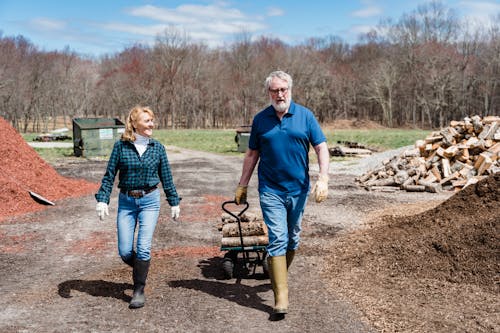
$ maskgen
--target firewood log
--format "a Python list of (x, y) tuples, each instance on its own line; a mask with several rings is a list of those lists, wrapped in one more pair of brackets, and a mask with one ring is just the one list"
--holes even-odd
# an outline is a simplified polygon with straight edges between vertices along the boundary
[(481, 122), (481, 117), (477, 115), (476, 115), (471, 118), (473, 127), (476, 134), (478, 134), (482, 131), (483, 127), (482, 120)]
[[(261, 235), (259, 236), (244, 236), (243, 238), (243, 242), (244, 246), (265, 245), (267, 245), (269, 241), (267, 235)], [(236, 247), (241, 246), (241, 242), (240, 237), (223, 237), (221, 241), (221, 245), (223, 246), (232, 247)]]
[(426, 188), (425, 186), (421, 185), (405, 185), (407, 186), (402, 186), (402, 189), (408, 192), (424, 192)]
[[(243, 236), (248, 236), (267, 235), (267, 227), (263, 221), (255, 221), (249, 222), (241, 223), (241, 230)], [(222, 229), (222, 233), (223, 237), (235, 237), (239, 236), (239, 228), (237, 223), (229, 223), (224, 225)]]

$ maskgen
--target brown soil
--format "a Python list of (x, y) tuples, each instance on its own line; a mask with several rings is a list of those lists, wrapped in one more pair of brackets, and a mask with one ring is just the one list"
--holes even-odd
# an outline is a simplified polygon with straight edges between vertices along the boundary
[[(126, 306), (131, 294), (131, 270), (118, 259), (116, 248), (116, 188), (110, 203), (110, 217), (100, 222), (95, 214), (95, 199), (88, 189), (95, 188), (105, 170), (106, 161), (66, 158), (49, 166), (35, 156), (16, 133), (9, 133), (0, 143), (4, 164), (18, 163), (9, 169), (15, 177), (55, 202), (56, 206), (41, 206), (17, 196), (19, 183), (6, 180), (2, 191), (4, 203), (0, 225), (0, 289), (3, 299), (0, 321), (0, 332), (213, 332), (230, 331), (241, 332), (496, 332), (500, 328), (498, 292), (499, 253), (498, 224), (498, 175), (491, 177), (452, 196), (448, 193), (379, 193), (366, 191), (356, 186), (353, 174), (332, 174), (329, 199), (320, 204), (309, 202), (304, 215), (302, 244), (289, 273), (290, 295), (290, 312), (283, 321), (269, 321), (273, 300), (269, 280), (263, 276), (261, 267), (256, 267), (255, 274), (243, 274), (240, 267), (237, 279), (225, 280), (221, 264), (225, 252), (220, 251), (219, 220), (222, 202), (231, 199), (241, 170), (242, 156), (228, 157), (168, 147), (168, 152), (177, 188), (182, 197), (180, 221), (171, 221), (166, 201), (162, 206), (159, 224), (155, 233), (151, 268), (146, 289), (147, 301), (145, 308), (133, 311)], [(258, 212), (257, 181), (253, 178), (249, 188), (250, 211)], [(35, 165), (25, 168), (9, 147), (17, 147), (25, 161), (36, 161)], [(40, 169), (40, 165), (54, 173), (48, 178), (27, 171)], [(18, 138), (6, 147), (1, 146), (10, 138)], [(5, 210), (16, 205), (18, 210)]]

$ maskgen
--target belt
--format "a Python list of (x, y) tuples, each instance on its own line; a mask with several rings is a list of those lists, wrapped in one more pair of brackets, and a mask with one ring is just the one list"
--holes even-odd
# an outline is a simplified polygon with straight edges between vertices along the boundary
[(140, 198), (147, 194), (152, 192), (158, 188), (155, 186), (150, 188), (145, 189), (133, 190), (120, 189), (120, 192), (126, 194), (131, 197), (136, 198)]

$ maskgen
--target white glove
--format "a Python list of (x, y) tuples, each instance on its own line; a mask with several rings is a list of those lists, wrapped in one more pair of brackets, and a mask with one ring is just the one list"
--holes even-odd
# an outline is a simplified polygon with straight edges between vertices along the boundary
[(177, 206), (172, 206), (171, 209), (171, 217), (175, 220), (177, 220), (179, 218), (180, 212), (180, 208), (177, 204)]
[(97, 214), (100, 219), (100, 220), (104, 220), (105, 215), (106, 216), (109, 216), (108, 208), (108, 204), (102, 202), (98, 202), (96, 206), (96, 208)]

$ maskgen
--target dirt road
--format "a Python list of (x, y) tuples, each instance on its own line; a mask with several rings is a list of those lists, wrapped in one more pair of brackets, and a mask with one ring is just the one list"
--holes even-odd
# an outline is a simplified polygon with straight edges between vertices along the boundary
[[(330, 196), (324, 204), (309, 203), (304, 217), (302, 246), (290, 271), (290, 312), (282, 322), (268, 321), (272, 309), (273, 299), (269, 280), (263, 278), (258, 268), (257, 275), (225, 281), (221, 267), (222, 254), (219, 250), (220, 233), (217, 228), (221, 202), (231, 199), (240, 173), (242, 157), (227, 157), (172, 148), (168, 150), (176, 185), (182, 197), (180, 222), (175, 222), (169, 219), (169, 208), (165, 201), (155, 235), (150, 275), (146, 289), (147, 303), (143, 309), (129, 310), (127, 306), (132, 290), (130, 270), (117, 256), (114, 218), (116, 214), (116, 188), (110, 206), (110, 216), (103, 223), (96, 218), (94, 196), (63, 200), (45, 211), (11, 219), (0, 224), (0, 237), (4, 241), (0, 255), (0, 287), (3, 303), (0, 313), (0, 332), (299, 332), (375, 332), (358, 308), (335, 293), (325, 273), (325, 260), (330, 253), (331, 241), (340, 235), (347, 233), (386, 209), (404, 206), (416, 211), (434, 206), (447, 198), (447, 194), (429, 196), (416, 193), (374, 193), (358, 188), (348, 171), (331, 175)], [(105, 169), (105, 161), (70, 159), (54, 165), (62, 175), (84, 178), (98, 183)], [(256, 181), (254, 176), (249, 191), (250, 210), (258, 212)], [(412, 205), (430, 200), (426, 205)]]

